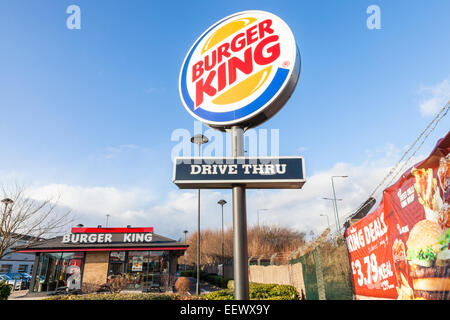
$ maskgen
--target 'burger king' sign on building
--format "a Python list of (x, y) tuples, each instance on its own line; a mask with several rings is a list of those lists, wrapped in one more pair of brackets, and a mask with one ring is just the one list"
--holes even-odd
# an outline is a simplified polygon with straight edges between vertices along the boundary
[(278, 17), (270, 13), (262, 11), (244, 11), (229, 16), (221, 20), (212, 26), (201, 35), (191, 48), (186, 57), (182, 66), (179, 82), (180, 95), (184, 105), (191, 115), (208, 125), (220, 129), (225, 129), (234, 126), (249, 128), (258, 125), (271, 117), (286, 103), (296, 86), (300, 72), (300, 57), (293, 34), (287, 24)]

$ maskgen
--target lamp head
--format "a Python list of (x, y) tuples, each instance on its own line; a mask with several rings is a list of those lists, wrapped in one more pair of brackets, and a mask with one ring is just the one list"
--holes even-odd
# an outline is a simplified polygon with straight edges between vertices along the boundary
[(201, 134), (198, 134), (196, 135), (191, 138), (191, 142), (197, 144), (204, 144), (208, 142), (210, 140), (207, 137)]
[(6, 205), (14, 203), (14, 202), (13, 200), (9, 198), (6, 198), (0, 201)]

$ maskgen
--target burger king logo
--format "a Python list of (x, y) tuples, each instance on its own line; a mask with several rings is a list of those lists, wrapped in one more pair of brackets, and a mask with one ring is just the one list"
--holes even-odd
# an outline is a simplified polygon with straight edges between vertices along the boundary
[(185, 59), (180, 72), (179, 85), (181, 99), (185, 107), (191, 115), (209, 125), (221, 129), (236, 125), (249, 128), (257, 125), (265, 121), (275, 114), (287, 101), (296, 87), (300, 72), (300, 57), (293, 34), (285, 22), (278, 17), (270, 13), (262, 11), (247, 11), (234, 14), (224, 18), (205, 31), (192, 46)]

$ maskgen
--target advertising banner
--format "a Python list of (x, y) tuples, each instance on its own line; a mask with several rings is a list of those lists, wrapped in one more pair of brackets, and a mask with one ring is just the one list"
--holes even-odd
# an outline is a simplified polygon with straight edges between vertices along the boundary
[(142, 271), (143, 269), (143, 256), (133, 256), (132, 259), (132, 271)]
[(450, 253), (449, 249), (450, 235), (449, 203), (450, 193), (449, 187), (450, 167), (450, 133), (439, 141), (429, 157), (406, 171), (395, 184), (384, 190), (383, 197), (377, 209), (347, 229), (345, 234), (351, 267), (354, 292), (357, 296), (405, 300), (416, 299), (437, 300), (450, 300)]

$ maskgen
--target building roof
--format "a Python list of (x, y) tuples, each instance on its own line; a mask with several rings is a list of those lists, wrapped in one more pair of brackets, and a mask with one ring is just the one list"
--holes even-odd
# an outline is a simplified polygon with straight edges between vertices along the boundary
[(40, 241), (29, 246), (19, 246), (15, 248), (15, 251), (22, 252), (56, 252), (87, 251), (112, 251), (145, 250), (186, 250), (188, 246), (187, 244), (178, 242), (175, 240), (153, 233), (152, 242), (136, 243), (113, 242), (109, 243), (62, 243), (63, 236), (59, 236), (54, 238)]

